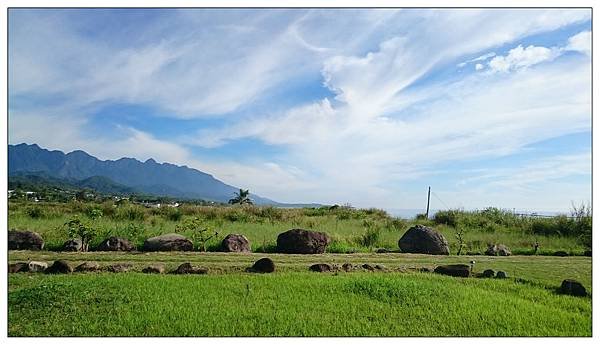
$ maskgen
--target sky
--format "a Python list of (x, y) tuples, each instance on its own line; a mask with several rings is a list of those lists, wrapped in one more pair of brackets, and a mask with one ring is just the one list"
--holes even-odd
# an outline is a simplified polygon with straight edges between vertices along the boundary
[(491, 206), (517, 210), (568, 211), (573, 203), (591, 202), (591, 9), (127, 9), (9, 9), (8, 29), (8, 114), (9, 144), (36, 143), (44, 148), (64, 151), (83, 150), (103, 160), (125, 157), (184, 165), (204, 171), (227, 183), (281, 202), (312, 202), (392, 209), (425, 208), (428, 185), (435, 194), (431, 207), (475, 209)]

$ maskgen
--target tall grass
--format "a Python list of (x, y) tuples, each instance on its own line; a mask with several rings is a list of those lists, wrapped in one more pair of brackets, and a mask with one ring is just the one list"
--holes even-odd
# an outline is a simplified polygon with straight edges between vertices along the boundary
[(274, 250), (278, 233), (293, 228), (305, 228), (326, 232), (333, 240), (327, 251), (340, 253), (373, 251), (377, 248), (398, 249), (398, 240), (409, 227), (416, 224), (432, 225), (446, 237), (453, 253), (457, 253), (458, 245), (455, 234), (457, 227), (464, 228), (464, 247), (462, 253), (483, 253), (489, 243), (501, 243), (509, 246), (515, 254), (532, 254), (534, 243), (539, 242), (541, 254), (562, 250), (581, 255), (586, 248), (584, 238), (587, 230), (591, 239), (591, 214), (584, 209), (578, 218), (557, 217), (550, 219), (534, 219), (522, 218), (501, 210), (492, 209), (476, 212), (467, 212), (458, 210), (442, 211), (435, 214), (432, 220), (409, 220), (392, 217), (384, 211), (376, 209), (357, 210), (346, 207), (285, 209), (247, 205), (241, 206), (206, 206), (184, 205), (177, 207), (147, 208), (137, 204), (93, 203), (74, 202), (64, 203), (31, 203), (10, 201), (8, 215), (9, 229), (27, 229), (38, 232), (44, 237), (48, 249), (59, 249), (68, 238), (64, 225), (72, 217), (77, 216), (88, 219), (95, 210), (101, 210), (103, 217), (93, 222), (99, 234), (90, 244), (92, 248), (108, 236), (121, 236), (129, 239), (140, 248), (146, 238), (176, 231), (177, 225), (189, 219), (199, 218), (205, 226), (219, 232), (219, 236), (207, 242), (208, 250), (217, 250), (221, 241), (228, 233), (244, 234), (251, 242), (252, 250), (267, 252)]

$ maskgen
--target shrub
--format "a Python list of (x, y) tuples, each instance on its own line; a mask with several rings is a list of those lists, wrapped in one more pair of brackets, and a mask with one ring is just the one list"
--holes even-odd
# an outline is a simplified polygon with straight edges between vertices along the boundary
[(80, 220), (80, 219), (76, 217), (71, 219), (65, 223), (69, 237), (74, 238), (79, 238), (82, 243), (82, 251), (87, 251), (89, 248), (89, 244), (91, 240), (95, 237), (97, 233), (96, 229), (87, 223)]
[(44, 212), (40, 207), (34, 206), (26, 209), (26, 213), (30, 218), (35, 219), (41, 218), (44, 216)]
[(136, 220), (141, 221), (145, 220), (147, 215), (144, 208), (140, 206), (136, 205), (129, 205), (118, 208), (114, 216), (117, 219), (121, 220), (136, 221)]
[(433, 220), (436, 224), (444, 224), (450, 226), (455, 227), (458, 225), (459, 213), (458, 211), (452, 210), (448, 210), (444, 211), (439, 211), (435, 213)]
[(197, 217), (191, 219), (187, 219), (181, 224), (176, 227), (176, 232), (188, 232), (195, 246), (206, 252), (206, 242), (214, 237), (218, 236), (218, 232), (214, 232), (207, 226), (203, 225), (201, 219)]

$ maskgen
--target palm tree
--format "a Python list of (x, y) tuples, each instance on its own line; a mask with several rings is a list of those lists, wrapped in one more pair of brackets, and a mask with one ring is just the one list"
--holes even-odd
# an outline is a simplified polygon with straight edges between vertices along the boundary
[(231, 204), (253, 204), (253, 202), (249, 197), (249, 190), (247, 190), (239, 189), (239, 192), (234, 192), (234, 198), (230, 199), (228, 203)]

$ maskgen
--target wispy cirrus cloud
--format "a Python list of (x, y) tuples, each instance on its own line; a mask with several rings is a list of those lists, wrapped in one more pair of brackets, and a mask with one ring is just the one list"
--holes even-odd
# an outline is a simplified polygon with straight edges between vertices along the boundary
[[(322, 10), (298, 11), (272, 10), (210, 10), (127, 12), (127, 25), (121, 12), (96, 19), (96, 12), (10, 12), (9, 91), (13, 106), (9, 110), (10, 142), (35, 142), (63, 150), (82, 149), (104, 158), (129, 156), (169, 161), (203, 169), (234, 185), (245, 186), (260, 194), (282, 201), (352, 202), (359, 205), (410, 207), (418, 198), (406, 190), (408, 183), (424, 183), (440, 174), (446, 164), (518, 154), (526, 145), (591, 130), (590, 32), (578, 30), (569, 39), (530, 44), (527, 37), (590, 23), (590, 10), (368, 10)], [(117, 121), (117, 134), (93, 132), (93, 125), (101, 120), (103, 106), (121, 103), (136, 104), (159, 110), (144, 118), (151, 123), (155, 116), (184, 120), (177, 136), (165, 136), (159, 127), (148, 131)], [(228, 148), (250, 138), (268, 147), (281, 147), (283, 153), (246, 156)], [(217, 158), (201, 154), (207, 150), (225, 153)], [(108, 17), (118, 23), (115, 27), (102, 26)], [(198, 124), (197, 119), (211, 119), (210, 124)], [(49, 127), (58, 133), (52, 137), (45, 133)], [(514, 47), (505, 53), (500, 47)], [(475, 68), (461, 69), (471, 63)]]

